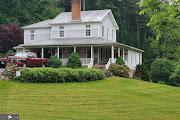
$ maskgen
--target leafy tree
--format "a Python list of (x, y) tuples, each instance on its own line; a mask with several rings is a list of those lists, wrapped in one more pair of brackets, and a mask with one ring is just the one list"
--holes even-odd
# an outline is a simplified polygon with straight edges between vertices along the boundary
[(12, 48), (13, 47), (18, 45), (22, 43), (23, 43), (23, 33), (20, 27), (21, 26), (19, 26), (15, 24), (12, 24), (8, 25), (1, 25), (0, 28), (0, 50), (1, 52), (5, 52)]
[(169, 82), (169, 77), (170, 77), (174, 70), (174, 66), (172, 62), (166, 59), (160, 58), (158, 58), (152, 63), (151, 68), (151, 73), (150, 71), (152, 81), (155, 82), (160, 82), (169, 83), (170, 81)]
[(151, 43), (151, 47), (156, 50), (159, 57), (165, 57), (172, 60), (177, 60), (177, 58), (174, 53), (179, 45), (180, 43), (180, 18), (180, 11), (178, 3), (179, 0), (172, 0), (171, 3), (167, 2), (163, 2), (155, 0), (141, 0), (140, 5), (140, 6), (142, 9), (140, 13), (143, 14), (147, 15), (149, 19), (149, 21), (147, 25), (152, 28), (153, 31), (156, 38)]

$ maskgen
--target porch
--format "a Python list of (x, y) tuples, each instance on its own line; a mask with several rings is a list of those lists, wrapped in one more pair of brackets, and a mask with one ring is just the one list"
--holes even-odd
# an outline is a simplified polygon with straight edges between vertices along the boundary
[(96, 46), (90, 45), (92, 46), (56, 46), (48, 47), (50, 46), (38, 47), (27, 47), (23, 49), (23, 52), (33, 52), (37, 53), (38, 57), (45, 58), (49, 58), (52, 56), (56, 56), (61, 60), (64, 65), (66, 65), (67, 62), (69, 57), (72, 52), (77, 52), (79, 55), (83, 66), (88, 66), (86, 67), (91, 68), (94, 66), (108, 68), (110, 65), (111, 64), (116, 62), (116, 58), (118, 57), (122, 57), (122, 58), (126, 63), (128, 62), (127, 60), (128, 50), (114, 45), (102, 46)]

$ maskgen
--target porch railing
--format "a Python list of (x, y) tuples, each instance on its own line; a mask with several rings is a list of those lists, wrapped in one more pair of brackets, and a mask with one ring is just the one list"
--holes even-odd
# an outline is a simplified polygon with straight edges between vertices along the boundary
[[(90, 58), (80, 58), (81, 61), (83, 66), (88, 66), (89, 68), (89, 64), (91, 66), (90, 64), (92, 64), (93, 67), (93, 60)], [(68, 59), (61, 59), (63, 65), (66, 65), (68, 61)]]
[(91, 58), (91, 60), (88, 66), (88, 68), (92, 68), (94, 64), (94, 58)]
[(111, 57), (106, 65), (106, 69), (108, 69), (109, 68), (111, 64), (115, 64), (116, 62), (116, 58), (112, 59)]

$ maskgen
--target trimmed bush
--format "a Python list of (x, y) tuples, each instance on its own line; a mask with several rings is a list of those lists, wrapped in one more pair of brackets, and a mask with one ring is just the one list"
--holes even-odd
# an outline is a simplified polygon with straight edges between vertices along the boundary
[(129, 77), (129, 73), (130, 69), (125, 65), (111, 64), (109, 68), (109, 71), (113, 73), (113, 75), (123, 77)]
[(180, 65), (178, 65), (175, 70), (173, 74), (170, 76), (170, 80), (175, 84), (173, 85), (180, 86)]
[(118, 57), (116, 61), (116, 64), (120, 65), (124, 65), (125, 63), (121, 57)]
[(56, 56), (51, 56), (49, 60), (48, 61), (48, 67), (59, 68), (62, 64), (62, 63), (58, 57)]
[(150, 73), (152, 81), (156, 83), (159, 82), (164, 83), (168, 83), (170, 82), (169, 78), (173, 72), (174, 68), (174, 66), (172, 62), (166, 59), (162, 58), (158, 58), (152, 63), (151, 67), (151, 71)]
[(23, 69), (21, 72), (21, 76), (17, 78), (14, 78), (18, 81), (22, 82), (39, 83), (54, 83), (71, 82), (85, 82), (90, 81), (101, 80), (105, 78), (105, 77), (104, 73), (100, 70), (93, 69), (81, 68), (77, 69), (67, 68), (30, 68), (26, 69)]
[(142, 80), (147, 81), (149, 81), (149, 76), (148, 71), (144, 65), (142, 64), (143, 65), (138, 65), (136, 66), (135, 77)]
[(82, 67), (82, 63), (81, 62), (80, 57), (77, 52), (73, 52), (73, 54), (72, 52), (67, 63), (67, 67), (74, 68), (78, 68)]
[(106, 77), (110, 77), (113, 76), (113, 73), (106, 69), (103, 69), (103, 73), (104, 73)]

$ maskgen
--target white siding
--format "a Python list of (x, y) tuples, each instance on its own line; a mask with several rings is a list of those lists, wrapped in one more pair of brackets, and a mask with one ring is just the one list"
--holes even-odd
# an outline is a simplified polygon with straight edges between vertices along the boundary
[[(24, 30), (24, 43), (26, 43), (24, 44), (38, 41), (45, 40), (50, 40), (51, 29), (49, 28), (44, 28), (42, 29), (28, 29)], [(34, 36), (35, 39), (34, 40), (30, 40), (30, 31), (33, 30), (35, 31), (35, 38)]]
[[(106, 16), (104, 20), (102, 22), (102, 26), (106, 27), (105, 28), (104, 37), (111, 40), (116, 41), (116, 30), (113, 24), (110, 16), (108, 16), (110, 15)], [(101, 31), (101, 35), (102, 37), (102, 33)], [(108, 33), (107, 31), (108, 28)]]
[(129, 69), (135, 69), (137, 65), (142, 64), (142, 53), (136, 52), (137, 51), (128, 50), (128, 63), (125, 64), (129, 67), (131, 68)]
[(89, 37), (99, 37), (100, 25), (100, 23), (86, 23), (81, 24), (70, 24), (60, 25), (56, 25), (52, 26), (52, 30), (51, 33), (52, 31), (51, 36), (52, 34), (51, 38), (54, 39), (59, 38), (59, 28), (60, 26), (64, 26), (64, 38), (77, 38), (86, 37), (86, 25), (91, 25), (91, 36)]

